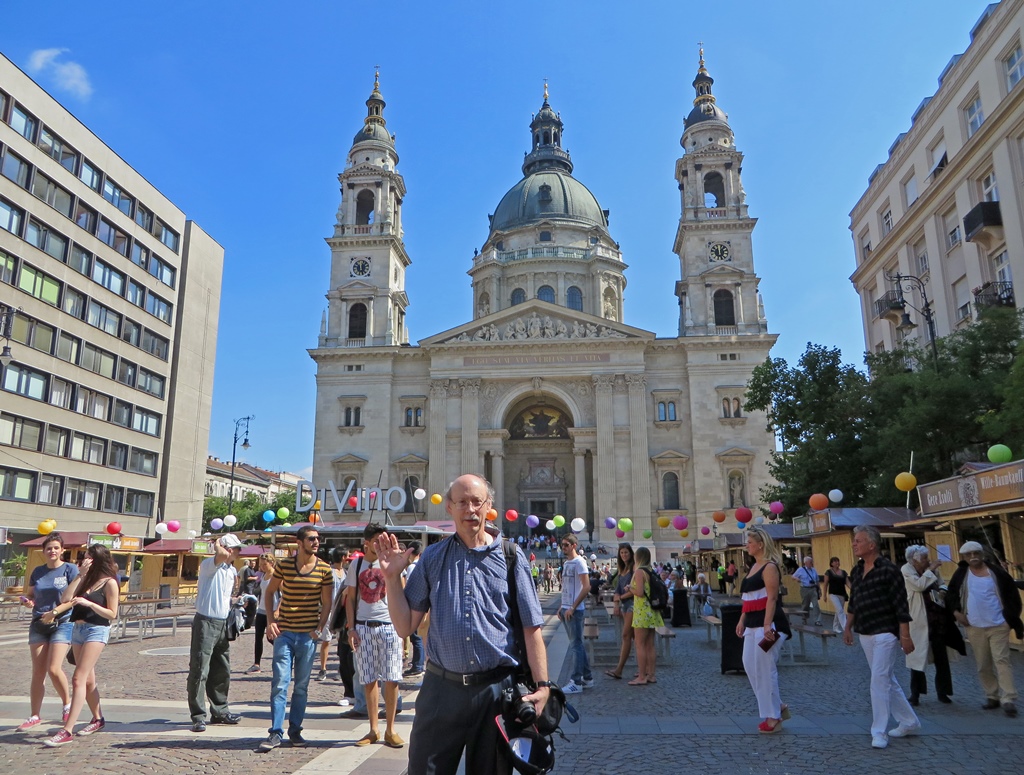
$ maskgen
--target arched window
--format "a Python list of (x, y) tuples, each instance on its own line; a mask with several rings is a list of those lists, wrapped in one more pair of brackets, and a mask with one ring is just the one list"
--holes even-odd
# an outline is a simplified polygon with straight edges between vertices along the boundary
[(349, 314), (348, 329), (348, 338), (357, 339), (365, 338), (367, 333), (367, 309), (365, 305), (361, 303), (352, 304)]
[(374, 223), (375, 198), (373, 192), (367, 189), (363, 189), (359, 193), (356, 200), (356, 225), (368, 225)]
[(704, 179), (704, 206), (712, 208), (725, 207), (724, 181), (720, 173), (716, 172), (710, 172)]
[(405, 409), (405, 427), (412, 427), (414, 424), (414, 409), (410, 407)]
[(729, 398), (723, 398), (722, 401), (723, 418), (731, 418), (731, 404)]
[(546, 131), (545, 130), (543, 137), (543, 141), (545, 145), (551, 144), (550, 143), (550, 132)]
[(419, 488), (419, 479), (415, 476), (409, 476), (405, 478), (403, 487), (406, 497), (405, 512), (412, 512), (416, 511), (416, 501), (414, 497), (415, 490)]
[(552, 287), (546, 285), (540, 287), (537, 292), (537, 299), (550, 303), (555, 303), (555, 293)]
[(721, 289), (714, 293), (713, 299), (715, 322), (715, 326), (736, 326), (736, 321), (732, 293), (727, 290)]
[(525, 292), (522, 288), (517, 288), (512, 291), (511, 297), (511, 305), (514, 306), (525, 302)]
[(674, 402), (668, 402), (668, 420), (673, 422), (677, 420), (676, 413), (676, 406)]
[(739, 398), (733, 398), (733, 417), (742, 417), (742, 408), (741, 403)]
[(662, 492), (663, 509), (668, 510), (676, 510), (680, 508), (678, 475), (673, 472), (666, 472), (663, 477), (662, 482), (663, 494)]
[(417, 407), (414, 414), (414, 425), (418, 427), (418, 426), (422, 425), (423, 417), (423, 408)]
[(344, 414), (344, 425), (347, 427), (357, 427), (361, 425), (361, 407), (346, 407)]
[(572, 286), (567, 289), (567, 293), (566, 297), (567, 301), (567, 308), (583, 312), (583, 300), (582, 291), (577, 286)]
[(665, 402), (658, 402), (658, 421), (664, 421), (667, 419), (666, 406)]

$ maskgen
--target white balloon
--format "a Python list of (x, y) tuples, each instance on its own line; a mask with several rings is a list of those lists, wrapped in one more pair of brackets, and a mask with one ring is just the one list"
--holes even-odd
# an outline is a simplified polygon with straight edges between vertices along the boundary
[(169, 530), (166, 524), (162, 522), (156, 524), (155, 531), (159, 534), (163, 535)]
[(237, 521), (237, 516), (230, 514), (224, 517), (223, 520), (224, 525), (231, 527), (235, 525)]
[(197, 531), (195, 530), (189, 530), (188, 532), (188, 536), (190, 539), (194, 539), (197, 535)]
[(548, 520), (545, 525), (548, 530), (552, 531), (556, 529), (556, 526), (553, 520)]
[(758, 516), (754, 519), (755, 525), (759, 525), (763, 524), (765, 520), (763, 516)]
[(834, 503), (840, 503), (843, 499), (843, 493), (838, 489), (832, 489), (828, 494), (829, 500)]
[(582, 531), (586, 528), (586, 523), (584, 519), (578, 517), (571, 520), (570, 526), (573, 531), (577, 533)]
[(413, 493), (414, 498), (417, 500), (421, 500), (426, 497), (426, 493), (424, 489), (418, 487)]

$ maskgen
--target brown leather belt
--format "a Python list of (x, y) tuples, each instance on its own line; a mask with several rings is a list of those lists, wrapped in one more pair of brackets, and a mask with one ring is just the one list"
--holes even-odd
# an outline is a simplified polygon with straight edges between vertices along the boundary
[(514, 667), (504, 666), (483, 672), (464, 674), (448, 671), (428, 661), (425, 666), (426, 670), (447, 680), (467, 686), (497, 683), (513, 673)]

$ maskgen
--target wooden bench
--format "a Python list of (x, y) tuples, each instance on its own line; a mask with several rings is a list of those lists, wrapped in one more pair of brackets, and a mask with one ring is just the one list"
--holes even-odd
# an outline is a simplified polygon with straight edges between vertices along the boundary
[[(799, 654), (800, 661), (793, 663), (808, 665), (828, 665), (828, 653), (827, 646), (829, 638), (835, 637), (837, 633), (830, 629), (804, 624), (791, 623), (790, 628), (798, 635), (800, 647)], [(815, 661), (808, 658), (806, 650), (805, 635), (811, 635), (820, 637), (822, 645), (822, 655), (821, 660)]]
[(670, 658), (671, 654), (670, 647), (671, 642), (676, 638), (676, 633), (671, 627), (665, 626), (655, 628), (656, 640), (656, 649), (659, 659), (659, 664), (670, 664)]
[(707, 635), (708, 643), (714, 643), (717, 637), (720, 641), (720, 630), (722, 625), (722, 621), (719, 617), (711, 615), (705, 615), (701, 617), (707, 627)]
[(142, 640), (148, 634), (156, 637), (157, 633), (156, 623), (161, 620), (170, 620), (172, 636), (177, 634), (178, 618), (194, 614), (194, 611), (182, 610), (173, 610), (163, 609), (151, 614), (144, 614), (121, 618), (115, 623), (118, 629), (117, 638), (122, 639), (126, 637), (129, 625), (134, 624), (138, 625), (136, 636), (138, 640)]

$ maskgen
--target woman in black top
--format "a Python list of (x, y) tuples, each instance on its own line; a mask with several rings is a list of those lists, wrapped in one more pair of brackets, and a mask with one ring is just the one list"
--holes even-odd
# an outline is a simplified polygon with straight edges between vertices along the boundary
[(83, 706), (88, 703), (93, 720), (78, 732), (78, 736), (86, 736), (102, 730), (105, 724), (101, 709), (95, 674), (95, 666), (108, 640), (111, 621), (117, 618), (120, 591), (118, 581), (118, 568), (107, 548), (99, 544), (89, 546), (80, 564), (80, 574), (69, 586), (62, 596), (62, 603), (49, 615), (57, 615), (70, 608), (73, 625), (72, 646), (76, 666), (72, 679), (72, 694), (71, 707), (62, 729), (43, 743), (50, 747), (57, 747), (73, 741), (72, 731)]
[(849, 586), (849, 578), (847, 572), (840, 568), (840, 561), (838, 557), (831, 557), (830, 562), (830, 567), (825, 573), (825, 581), (828, 598), (835, 611), (833, 622), (833, 630), (841, 634), (846, 626), (847, 617), (845, 608), (848, 600), (847, 590)]
[(617, 571), (615, 591), (613, 599), (614, 603), (614, 609), (613, 616), (622, 617), (622, 630), (619, 660), (615, 669), (605, 671), (606, 676), (616, 679), (621, 679), (623, 670), (632, 649), (633, 641), (633, 628), (632, 624), (633, 610), (633, 594), (630, 587), (635, 567), (635, 561), (634, 552), (630, 543), (624, 542), (619, 544), (617, 556)]

